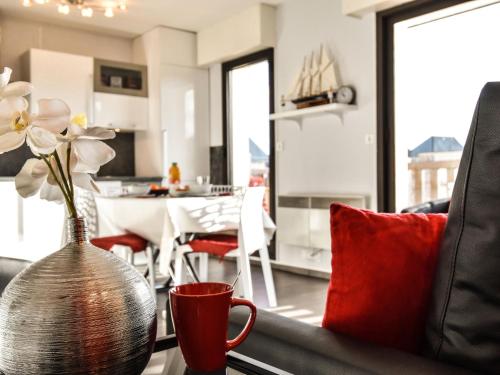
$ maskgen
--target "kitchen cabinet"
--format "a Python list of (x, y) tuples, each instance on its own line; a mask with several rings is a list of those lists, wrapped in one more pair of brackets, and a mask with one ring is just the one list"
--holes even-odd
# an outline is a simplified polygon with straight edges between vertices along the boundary
[(97, 126), (131, 131), (138, 130), (146, 130), (148, 126), (148, 99), (145, 97), (106, 93), (96, 92), (93, 95), (94, 99), (93, 114), (93, 123)]
[(112, 93), (124, 95), (148, 97), (147, 70), (147, 66), (135, 64), (98, 59), (94, 59), (94, 92)]
[(38, 49), (30, 49), (23, 57), (23, 79), (31, 82), (34, 86), (34, 90), (30, 97), (31, 110), (36, 113), (38, 109), (37, 103), (40, 98), (59, 98), (65, 101), (69, 106), (73, 114), (82, 113), (86, 113), (90, 119), (92, 115), (93, 77), (93, 58), (91, 57), (58, 52)]
[(182, 171), (183, 175), (182, 179), (186, 181), (193, 180), (199, 175), (209, 175), (209, 161), (207, 156), (209, 153), (209, 78), (207, 69), (187, 67), (172, 65), (162, 65), (161, 70), (161, 124), (166, 136), (166, 161), (167, 165), (177, 161)]
[[(87, 115), (90, 124), (104, 127), (129, 131), (144, 130), (148, 129), (148, 108), (147, 85), (145, 81), (147, 68), (139, 65), (106, 61), (104, 68), (109, 69), (103, 71), (102, 60), (96, 60), (99, 64), (95, 63), (93, 57), (58, 52), (38, 49), (30, 49), (23, 57), (23, 79), (32, 82), (35, 88), (30, 98), (32, 111), (36, 113), (38, 109), (37, 103), (40, 98), (60, 98), (68, 104), (73, 114), (83, 113)], [(102, 81), (116, 81), (118, 77), (122, 85), (138, 86), (137, 90), (130, 88), (107, 87)], [(128, 72), (137, 70), (140, 78), (118, 75), (123, 71)], [(103, 79), (95, 80), (96, 74)], [(99, 68), (97, 72), (93, 69), (97, 66)], [(129, 66), (133, 68), (125, 70)], [(99, 84), (96, 88), (96, 80)]]

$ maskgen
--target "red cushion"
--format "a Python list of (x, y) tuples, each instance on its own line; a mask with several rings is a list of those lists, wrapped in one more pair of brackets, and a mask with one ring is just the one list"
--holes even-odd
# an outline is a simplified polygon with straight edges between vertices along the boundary
[(364, 341), (415, 353), (420, 351), (424, 335), (424, 328), (440, 244), (447, 218), (445, 214), (386, 214), (356, 209), (341, 204), (332, 204), (330, 209), (331, 217), (332, 257), (332, 273), (329, 286), (323, 326), (333, 331), (343, 333)]
[(145, 250), (148, 244), (147, 240), (133, 233), (127, 233), (127, 234), (112, 236), (96, 238), (92, 239), (91, 242), (94, 246), (101, 248), (105, 250), (111, 250), (112, 246), (119, 245), (126, 246), (131, 248), (133, 252), (140, 252)]
[(238, 248), (238, 241), (237, 236), (227, 235), (220, 235), (208, 235), (198, 239), (193, 240), (188, 243), (190, 245), (194, 252), (203, 252), (218, 256), (223, 257), (230, 251), (234, 250)]

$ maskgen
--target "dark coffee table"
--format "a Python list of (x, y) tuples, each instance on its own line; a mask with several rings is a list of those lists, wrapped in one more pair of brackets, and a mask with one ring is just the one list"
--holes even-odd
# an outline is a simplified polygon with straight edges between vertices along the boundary
[[(170, 335), (157, 339), (153, 356), (148, 367), (143, 374), (146, 375), (152, 374), (171, 375), (201, 375), (200, 373), (194, 372), (187, 369), (180, 349), (178, 346), (175, 335)], [(220, 372), (210, 374), (217, 375), (221, 374), (236, 375), (244, 374), (257, 375), (269, 375), (273, 374), (282, 375), (292, 375), (289, 373), (271, 366), (249, 357), (240, 354), (233, 351), (228, 353), (228, 360), (227, 369)], [(163, 370), (160, 371), (161, 366), (163, 366)]]

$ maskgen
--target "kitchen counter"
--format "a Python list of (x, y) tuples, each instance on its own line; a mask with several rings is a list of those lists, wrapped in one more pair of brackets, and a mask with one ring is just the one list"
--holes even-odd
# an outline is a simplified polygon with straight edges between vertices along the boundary
[(148, 177), (130, 176), (98, 176), (94, 178), (95, 180), (100, 182), (111, 181), (120, 181), (126, 183), (161, 183), (163, 177), (159, 176)]
[[(96, 181), (119, 181), (127, 183), (161, 183), (163, 177), (159, 176), (148, 177), (128, 176), (97, 176), (93, 178)], [(0, 182), (10, 182), (15, 180), (15, 176), (0, 176)]]

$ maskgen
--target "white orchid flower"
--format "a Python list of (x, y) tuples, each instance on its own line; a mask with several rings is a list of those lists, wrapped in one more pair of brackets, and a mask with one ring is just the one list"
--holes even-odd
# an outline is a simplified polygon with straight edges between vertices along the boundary
[[(58, 138), (64, 142), (55, 148), (65, 175), (62, 177), (53, 154), (47, 160), (50, 164), (50, 169), (45, 160), (35, 159), (28, 159), (15, 180), (17, 192), (24, 197), (29, 197), (40, 191), (40, 197), (47, 200), (61, 202), (65, 199), (60, 183), (67, 181), (82, 189), (99, 192), (98, 188), (89, 173), (97, 173), (101, 166), (112, 160), (115, 156), (115, 150), (99, 140), (115, 138), (115, 132), (101, 128), (94, 128), (86, 129), (86, 120), (77, 125), (78, 121), (78, 115), (72, 122), (66, 135)], [(70, 151), (69, 171), (70, 177), (68, 174), (67, 155)]]
[(70, 118), (71, 111), (68, 105), (61, 99), (50, 98), (48, 99), (40, 99), (38, 102), (38, 113), (33, 116), (32, 122), (33, 126), (39, 127), (47, 130), (55, 134), (61, 134), (70, 124)]
[[(43, 199), (60, 203), (64, 202), (64, 196), (61, 188), (59, 185), (63, 181), (54, 156), (51, 156), (47, 159), (50, 165), (50, 168), (44, 160), (35, 158), (28, 159), (21, 170), (15, 178), (16, 189), (21, 196), (25, 198), (35, 195), (40, 191), (40, 197)], [(65, 157), (69, 144), (65, 143), (58, 146), (56, 151), (60, 158), (66, 181), (71, 181), (74, 186), (90, 191), (99, 192), (99, 190), (92, 178), (88, 173), (81, 173), (72, 171), (70, 165), (70, 170), (71, 178), (68, 178), (67, 170), (67, 163)], [(107, 159), (103, 164), (108, 161)]]
[(66, 140), (71, 143), (71, 171), (78, 173), (97, 173), (101, 166), (107, 163), (114, 158), (116, 154), (113, 149), (102, 141), (115, 138), (116, 135), (114, 131), (99, 127), (95, 127), (87, 128), (87, 120), (84, 114), (79, 114), (72, 119), (66, 135)]
[(3, 73), (0, 74), (0, 99), (11, 97), (22, 97), (28, 95), (32, 92), (33, 88), (32, 84), (28, 82), (21, 81), (9, 83), (12, 73), (12, 69), (5, 67)]
[(56, 99), (43, 99), (39, 100), (39, 114), (32, 116), (27, 113), (28, 103), (25, 98), (13, 96), (0, 100), (0, 154), (6, 152), (19, 148), (26, 140), (28, 145), (34, 154), (39, 155), (43, 154), (46, 155), (52, 153), (59, 143), (58, 134), (62, 132), (68, 127), (70, 118), (70, 111), (68, 106), (62, 100)]
[[(15, 179), (16, 188), (19, 194), (24, 198), (32, 196), (40, 191), (40, 197), (43, 199), (60, 203), (64, 202), (64, 196), (58, 183), (52, 174), (48, 165), (41, 159), (32, 158), (27, 160)], [(74, 185), (86, 190), (99, 192), (97, 186), (90, 175), (82, 173), (72, 173), (72, 181)], [(55, 160), (51, 156), (50, 164), (53, 171), (60, 177)]]
[(52, 156), (49, 161), (51, 168), (47, 165), (45, 161), (41, 159), (33, 158), (27, 160), (21, 170), (16, 176), (15, 181), (16, 189), (22, 197), (26, 198), (34, 195), (40, 191), (40, 198), (61, 203), (65, 200), (61, 189), (51, 174), (51, 169), (57, 173), (57, 164)]
[(78, 217), (75, 201), (75, 186), (90, 191), (99, 191), (90, 174), (97, 173), (100, 167), (115, 157), (115, 151), (101, 140), (115, 138), (115, 132), (106, 129), (95, 127), (88, 129), (86, 115), (77, 115), (70, 122), (70, 110), (66, 103), (58, 99), (41, 99), (38, 103), (39, 111), (35, 116), (28, 113), (28, 102), (24, 97), (32, 92), (32, 85), (27, 82), (19, 82), (9, 83), (12, 70), (6, 67), (0, 75), (0, 154), (19, 148), (26, 142), (37, 158), (28, 159), (15, 179), (16, 190), (23, 197), (32, 196), (39, 192), (42, 199), (60, 202), (65, 201), (70, 217), (74, 218)]

